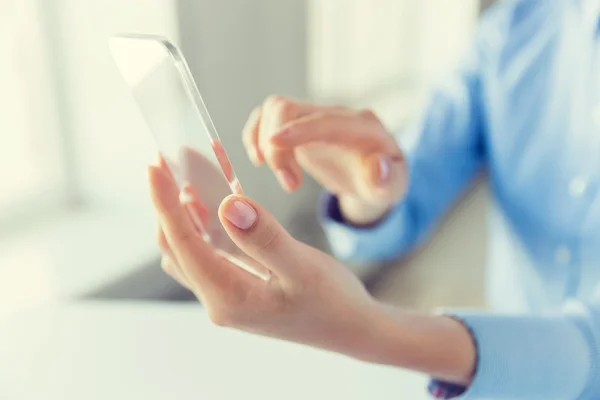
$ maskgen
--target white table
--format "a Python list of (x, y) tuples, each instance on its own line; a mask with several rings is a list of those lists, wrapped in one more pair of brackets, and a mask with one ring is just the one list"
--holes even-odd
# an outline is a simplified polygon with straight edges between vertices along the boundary
[(155, 303), (85, 302), (23, 313), (0, 322), (0, 399), (12, 400), (112, 400), (205, 399), (209, 400), (236, 399), (286, 400), (331, 399), (351, 400), (356, 399), (426, 399), (426, 377), (396, 369), (365, 364), (342, 356), (288, 343), (267, 339), (213, 326), (198, 305), (164, 304)]
[(25, 229), (3, 236), (0, 242), (0, 318), (26, 308), (60, 302), (61, 300), (82, 296), (113, 283), (158, 259), (159, 250), (153, 237), (153, 220), (152, 211), (143, 206), (136, 210), (99, 207), (68, 212), (42, 221), (30, 229)]

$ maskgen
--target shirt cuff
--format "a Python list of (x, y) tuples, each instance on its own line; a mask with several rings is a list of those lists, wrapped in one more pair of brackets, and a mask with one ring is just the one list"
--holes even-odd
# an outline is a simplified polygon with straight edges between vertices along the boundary
[[(486, 313), (461, 312), (450, 314), (470, 329), (477, 348), (478, 362), (475, 375), (469, 387), (461, 391), (459, 387), (451, 387), (444, 383), (433, 381), (430, 385), (430, 391), (438, 389), (443, 398), (472, 399), (488, 398), (517, 400), (544, 399), (573, 399), (588, 398), (582, 395), (587, 391), (596, 373), (597, 351), (594, 338), (586, 318), (576, 313), (552, 316), (524, 316), (497, 315)], [(449, 397), (444, 397), (446, 391), (451, 392)]]
[(407, 238), (408, 226), (403, 207), (398, 207), (391, 211), (385, 220), (381, 221), (378, 225), (364, 228), (352, 226), (345, 222), (340, 211), (337, 197), (329, 193), (324, 193), (321, 200), (320, 222), (327, 237), (333, 254), (339, 259), (357, 262), (382, 261), (387, 261), (395, 259), (404, 252), (408, 242)]
[[(432, 379), (427, 387), (429, 392), (435, 399), (454, 399), (464, 394), (467, 390), (468, 386), (442, 381), (443, 380)], [(478, 345), (475, 336), (470, 327), (458, 318), (450, 316), (461, 324), (468, 331), (474, 346), (478, 349)], [(475, 365), (472, 373), (475, 374), (479, 363), (478, 356), (478, 352), (476, 352)]]

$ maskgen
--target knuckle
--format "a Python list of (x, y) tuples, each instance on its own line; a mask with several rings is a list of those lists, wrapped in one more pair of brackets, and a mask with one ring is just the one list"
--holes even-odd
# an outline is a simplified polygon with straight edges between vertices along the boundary
[(178, 230), (175, 235), (175, 240), (180, 243), (184, 245), (193, 245), (195, 241), (196, 237), (195, 233), (188, 229), (181, 229), (183, 230)]
[(265, 157), (271, 164), (280, 158), (280, 156), (281, 150), (272, 146), (263, 146), (261, 149)]
[(242, 142), (244, 146), (246, 149), (250, 149), (254, 144), (254, 139), (252, 134), (248, 132), (243, 132), (242, 135)]
[(160, 229), (157, 235), (157, 243), (162, 252), (168, 252), (170, 249), (169, 245), (163, 232), (162, 231)]
[(283, 240), (283, 235), (282, 231), (278, 230), (274, 230), (268, 227), (265, 230), (263, 235), (260, 235), (260, 239), (256, 243), (258, 249), (263, 252), (268, 252), (278, 247)]
[(242, 142), (245, 144), (249, 144), (251, 141), (253, 134), (252, 130), (249, 129), (245, 127), (242, 132), (241, 134), (242, 138)]
[(286, 167), (290, 163), (289, 159), (290, 155), (289, 152), (278, 149), (271, 146), (266, 146), (262, 149), (263, 153), (265, 159), (269, 165), (273, 169), (278, 169)]
[(250, 114), (250, 115), (252, 119), (257, 118), (258, 118), (261, 112), (262, 108), (262, 106), (257, 106), (253, 108)]
[(256, 106), (250, 113), (243, 130), (242, 135), (244, 138), (248, 137), (248, 138), (252, 136), (254, 129), (253, 129), (258, 121), (259, 118), (262, 111), (262, 107), (260, 106)]
[(233, 313), (226, 309), (220, 309), (216, 310), (212, 310), (208, 312), (209, 318), (211, 322), (215, 325), (222, 327), (233, 327), (235, 323), (235, 319)]
[(284, 100), (284, 97), (280, 95), (271, 95), (267, 97), (264, 102), (265, 107), (267, 107), (269, 108), (279, 103), (279, 102)]
[(275, 107), (276, 111), (280, 117), (289, 117), (293, 115), (295, 111), (296, 107), (294, 103), (291, 101), (286, 99), (282, 99)]
[(163, 256), (161, 260), (161, 268), (162, 268), (164, 272), (168, 272), (169, 269), (170, 271), (170, 265), (167, 258)]
[(295, 103), (291, 100), (285, 97), (277, 95), (273, 95), (268, 97), (265, 104), (266, 104), (270, 111), (274, 113), (278, 116), (286, 116), (290, 115), (294, 112), (296, 107)]
[(368, 120), (375, 121), (379, 121), (378, 117), (372, 109), (363, 109), (358, 112), (359, 116)]

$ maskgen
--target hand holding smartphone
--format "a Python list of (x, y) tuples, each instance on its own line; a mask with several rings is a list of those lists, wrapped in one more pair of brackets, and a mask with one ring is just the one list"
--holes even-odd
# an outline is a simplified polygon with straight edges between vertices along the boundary
[(165, 38), (156, 35), (117, 35), (110, 39), (110, 50), (121, 74), (128, 85), (153, 136), (161, 155), (164, 159), (182, 194), (194, 196), (201, 203), (195, 207), (188, 207), (188, 211), (200, 234), (223, 255), (242, 268), (263, 279), (270, 279), (270, 271), (250, 258), (233, 243), (219, 221), (218, 210), (223, 199), (231, 194), (243, 194), (242, 189), (187, 64), (180, 50)]

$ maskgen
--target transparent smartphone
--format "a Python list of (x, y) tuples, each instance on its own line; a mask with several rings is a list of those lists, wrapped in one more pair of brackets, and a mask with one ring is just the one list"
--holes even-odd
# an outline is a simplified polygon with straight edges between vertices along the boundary
[(121, 74), (131, 90), (153, 136), (158, 148), (181, 191), (193, 191), (201, 203), (201, 207), (189, 207), (188, 211), (199, 232), (207, 242), (211, 243), (221, 254), (240, 267), (263, 279), (269, 279), (271, 275), (267, 269), (250, 258), (233, 243), (222, 226), (217, 215), (219, 206), (224, 198), (232, 193), (241, 194), (242, 189), (226, 153), (181, 51), (166, 39), (158, 36), (136, 34), (113, 36), (109, 42), (111, 52)]

